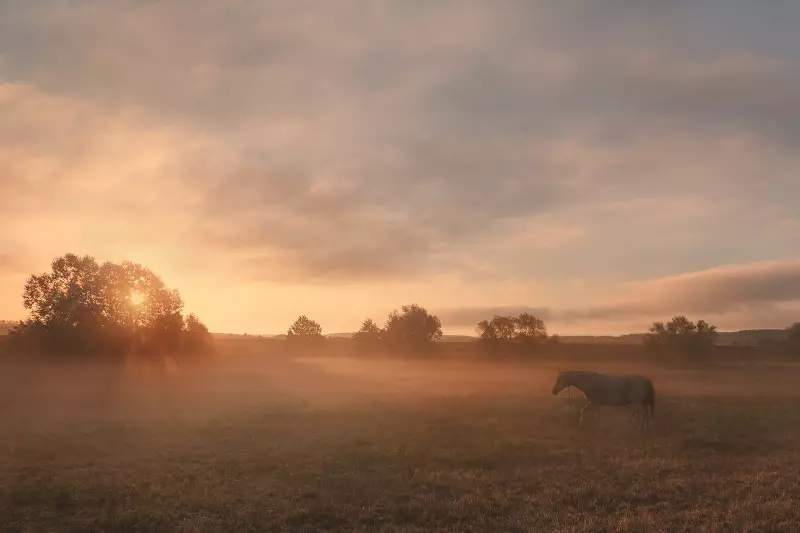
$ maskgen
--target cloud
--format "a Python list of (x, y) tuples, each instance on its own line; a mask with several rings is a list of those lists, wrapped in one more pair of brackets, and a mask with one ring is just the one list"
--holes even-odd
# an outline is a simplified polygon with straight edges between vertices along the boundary
[(175, 178), (173, 172), (183, 167), (183, 158), (189, 159), (205, 147), (202, 136), (184, 128), (160, 124), (135, 109), (121, 108), (111, 112), (88, 102), (45, 93), (29, 85), (0, 83), (0, 159), (3, 193), (0, 198), (0, 223), (6, 228), (0, 242), (0, 250), (7, 251), (28, 268), (47, 265), (53, 257), (67, 252), (88, 253), (103, 258), (153, 260), (160, 266), (179, 263), (182, 256), (192, 252), (182, 246), (192, 234), (195, 216), (191, 183)]
[[(2, 222), (15, 227), (1, 238), (3, 252), (32, 244), (42, 258), (69, 250), (138, 258), (160, 271), (244, 282), (346, 286), (379, 282), (429, 284), (420, 294), (428, 295), (442, 276), (460, 279), (459, 295), (475, 284), (488, 296), (498, 284), (536, 282), (552, 287), (539, 309), (564, 322), (627, 320), (673, 308), (651, 304), (682, 293), (680, 304), (720, 313), (690, 293), (620, 284), (716, 266), (795, 257), (799, 240), (797, 208), (800, 71), (796, 57), (798, 8), (785, 5), (766, 12), (752, 6), (685, 2), (598, 8), (594, 2), (506, 2), (500, 10), (478, 1), (425, 3), (301, 2), (138, 2), (123, 0), (81, 4), (45, 1), (0, 3), (0, 166)], [(625, 287), (631, 300), (607, 305), (610, 287)], [(588, 280), (580, 298), (564, 288), (575, 277)]]
[(454, 308), (435, 310), (435, 314), (441, 319), (444, 325), (452, 328), (475, 327), (479, 321), (490, 319), (495, 316), (514, 316), (524, 313), (530, 313), (546, 321), (553, 320), (553, 311), (546, 307), (535, 307), (519, 305), (517, 306), (498, 306)]
[(15, 274), (20, 273), (20, 262), (18, 258), (9, 253), (0, 253), (0, 275)]
[(686, 274), (627, 284), (620, 299), (583, 308), (556, 309), (523, 305), (451, 308), (437, 311), (445, 324), (457, 328), (473, 326), (479, 321), (497, 315), (512, 315), (528, 312), (559, 325), (588, 325), (587, 329), (595, 328), (597, 323), (618, 322), (643, 326), (655, 320), (665, 320), (680, 314), (738, 324), (743, 322), (767, 324), (773, 327), (785, 327), (784, 323), (800, 305), (800, 259), (724, 266)]
[(672, 309), (696, 313), (709, 313), (720, 315), (745, 307), (769, 304), (800, 301), (800, 260), (761, 262), (743, 265), (728, 265), (699, 272), (667, 277), (632, 286), (631, 292), (638, 295), (643, 301), (654, 302), (663, 309)]

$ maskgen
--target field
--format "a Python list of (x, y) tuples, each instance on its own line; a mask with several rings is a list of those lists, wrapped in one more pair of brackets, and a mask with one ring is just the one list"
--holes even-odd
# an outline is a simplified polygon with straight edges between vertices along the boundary
[[(257, 345), (200, 367), (115, 367), (96, 365), (5, 365), (0, 372), (0, 531), (145, 531), (162, 532), (253, 531), (800, 531), (800, 392), (797, 387), (800, 368), (786, 362), (692, 368), (623, 362), (444, 360), (440, 361), (305, 357), (294, 358), (259, 357)], [(646, 438), (636, 432), (632, 410), (608, 407), (577, 428), (581, 399), (549, 394), (558, 368), (568, 367), (645, 372), (655, 380), (657, 395), (653, 432)]]

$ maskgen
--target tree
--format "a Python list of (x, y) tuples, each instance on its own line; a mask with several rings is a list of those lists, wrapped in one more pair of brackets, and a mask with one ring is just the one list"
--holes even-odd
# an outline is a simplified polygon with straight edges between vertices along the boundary
[(370, 318), (365, 319), (360, 328), (357, 332), (353, 334), (353, 339), (358, 343), (365, 345), (370, 345), (370, 346), (378, 344), (382, 338), (382, 329)]
[(516, 319), (512, 317), (495, 315), (490, 321), (480, 321), (476, 329), (481, 340), (491, 342), (510, 342), (515, 339), (517, 332)]
[(514, 324), (516, 332), (516, 339), (523, 344), (539, 344), (544, 342), (547, 338), (547, 334), (545, 325), (543, 321), (529, 313), (522, 313), (514, 320)]
[(182, 310), (183, 303), (177, 290), (169, 290), (157, 275), (142, 265), (126, 261), (118, 264), (110, 262), (100, 264), (92, 257), (67, 254), (52, 261), (50, 272), (28, 277), (23, 292), (23, 304), (31, 315), (14, 330), (14, 340), (30, 345), (34, 344), (49, 352), (121, 352), (131, 350), (179, 349), (181, 343), (183, 324)]
[(684, 316), (680, 315), (674, 317), (667, 323), (659, 321), (653, 323), (645, 337), (645, 345), (652, 349), (678, 351), (686, 354), (695, 355), (708, 352), (713, 345), (717, 335), (716, 327), (700, 319), (696, 324)]
[(389, 345), (396, 348), (424, 349), (432, 346), (435, 341), (440, 339), (442, 335), (441, 322), (439, 318), (428, 313), (426, 309), (416, 304), (401, 306), (401, 312), (393, 311), (389, 315), (382, 335)]
[(192, 313), (187, 316), (185, 321), (184, 328), (185, 346), (189, 351), (201, 353), (213, 351), (213, 339), (207, 327), (196, 315)]
[(478, 323), (476, 327), (476, 331), (478, 334), (480, 341), (490, 343), (497, 342), (499, 339), (499, 334), (493, 318), (493, 320), (483, 320)]
[(322, 329), (319, 323), (310, 319), (304, 315), (300, 315), (287, 331), (287, 340), (297, 343), (310, 344), (321, 342), (324, 338), (322, 334)]
[(149, 351), (156, 351), (160, 349), (168, 350), (174, 352), (181, 349), (184, 338), (184, 319), (180, 312), (170, 312), (156, 318), (151, 326), (138, 328), (149, 333), (149, 342), (152, 344), (144, 348)]
[(546, 327), (542, 320), (529, 313), (522, 313), (516, 317), (495, 315), (491, 320), (484, 320), (478, 323), (476, 330), (481, 341), (493, 347), (517, 345), (523, 345), (527, 346), (541, 344), (547, 339)]

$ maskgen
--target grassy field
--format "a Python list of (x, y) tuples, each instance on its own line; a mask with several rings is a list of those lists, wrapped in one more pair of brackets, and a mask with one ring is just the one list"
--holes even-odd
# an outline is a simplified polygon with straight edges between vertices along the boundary
[(647, 438), (637, 434), (632, 411), (607, 407), (580, 429), (576, 426), (580, 402), (549, 394), (557, 368), (590, 366), (581, 363), (444, 361), (438, 362), (310, 358), (290, 360), (231, 354), (223, 361), (197, 368), (58, 366), (6, 366), (0, 372), (0, 531), (177, 531), (800, 531), (800, 416), (799, 367), (783, 364), (707, 369), (633, 367), (629, 364), (592, 363), (592, 369), (640, 371), (652, 376), (658, 390), (653, 432)]

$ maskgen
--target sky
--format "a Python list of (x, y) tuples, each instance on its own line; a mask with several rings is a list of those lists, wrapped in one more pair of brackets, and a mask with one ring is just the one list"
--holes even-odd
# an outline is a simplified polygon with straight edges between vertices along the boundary
[(787, 326), (800, 318), (800, 8), (793, 0), (758, 3), (735, 0), (658, 2), (409, 0), (384, 1), (106, 0), (99, 1), (0, 0), (0, 318), (24, 318), (21, 296), (26, 276), (47, 271), (53, 258), (69, 252), (110, 260), (133, 260), (152, 268), (214, 332), (282, 333), (300, 313), (320, 322), (327, 333), (356, 330), (367, 316), (381, 323), (392, 309), (415, 302), (441, 317), (445, 333), (472, 333), (479, 319), (528, 310), (543, 318), (552, 334), (615, 334), (644, 331), (650, 323), (679, 314), (706, 319), (724, 330)]

